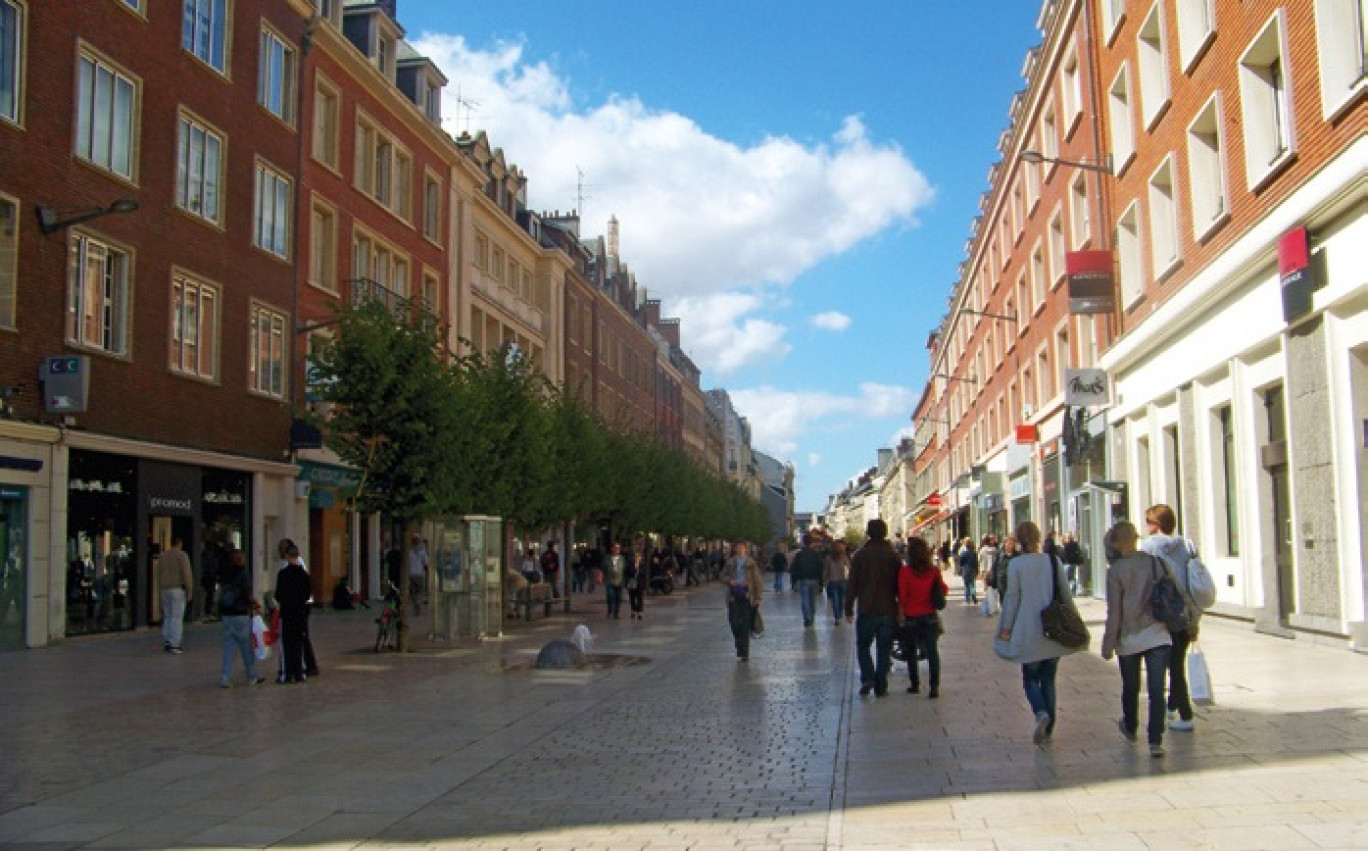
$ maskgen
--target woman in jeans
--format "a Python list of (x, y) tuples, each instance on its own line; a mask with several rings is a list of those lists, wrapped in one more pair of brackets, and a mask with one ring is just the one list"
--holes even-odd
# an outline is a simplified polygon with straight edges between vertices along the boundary
[(1140, 550), (1163, 559), (1173, 573), (1189, 604), (1187, 609), (1191, 624), (1188, 629), (1170, 633), (1172, 641), (1168, 675), (1168, 706), (1169, 728), (1175, 731), (1192, 731), (1194, 715), (1186, 673), (1186, 656), (1191, 643), (1197, 639), (1201, 609), (1193, 604), (1189, 592), (1188, 563), (1196, 551), (1195, 545), (1184, 537), (1176, 534), (1177, 518), (1175, 511), (1167, 504), (1156, 504), (1148, 509), (1145, 514), (1148, 536), (1140, 545)]
[(1034, 522), (1025, 521), (1016, 528), (1015, 537), (1020, 550), (1009, 562), (1006, 588), (994, 648), (999, 657), (1020, 664), (1024, 691), (1035, 720), (1033, 742), (1040, 747), (1052, 737), (1057, 718), (1055, 681), (1060, 657), (1085, 648), (1067, 649), (1044, 635), (1040, 613), (1050, 602), (1055, 593), (1072, 605), (1063, 566), (1041, 552), (1041, 531)]
[(845, 594), (848, 584), (850, 561), (846, 546), (843, 541), (836, 541), (831, 544), (831, 549), (825, 560), (824, 586), (829, 602), (835, 626), (839, 626), (843, 614)]
[(900, 569), (898, 581), (899, 610), (905, 621), (902, 632), (910, 679), (909, 693), (915, 694), (920, 691), (918, 652), (919, 647), (928, 662), (929, 686), (928, 699), (938, 698), (940, 679), (940, 659), (938, 649), (940, 622), (937, 608), (933, 600), (933, 589), (938, 587), (943, 601), (948, 590), (940, 571), (936, 569), (930, 545), (919, 537), (911, 537), (907, 543), (907, 563)]
[(251, 635), (251, 620), (254, 602), (251, 596), (251, 585), (245, 565), (245, 558), (242, 550), (231, 550), (222, 560), (218, 578), (218, 595), (217, 602), (222, 626), (223, 646), (220, 686), (229, 688), (235, 652), (241, 656), (248, 685), (256, 685), (265, 681), (256, 673), (256, 662)]
[(1136, 551), (1138, 534), (1133, 524), (1122, 521), (1106, 533), (1104, 543), (1107, 550), (1117, 554), (1106, 572), (1107, 616), (1101, 651), (1102, 659), (1109, 660), (1117, 654), (1122, 681), (1122, 717), (1119, 722), (1120, 732), (1130, 743), (1137, 739), (1141, 664), (1145, 669), (1149, 703), (1147, 739), (1151, 756), (1163, 756), (1162, 742), (1165, 725), (1165, 684), (1172, 641), (1166, 626), (1152, 617), (1150, 605), (1151, 588), (1166, 569), (1154, 556)]

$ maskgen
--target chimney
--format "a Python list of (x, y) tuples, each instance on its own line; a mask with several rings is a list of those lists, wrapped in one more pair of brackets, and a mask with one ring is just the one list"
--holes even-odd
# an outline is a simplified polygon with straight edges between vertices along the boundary
[(608, 224), (607, 239), (607, 252), (610, 257), (618, 257), (620, 245), (620, 230), (619, 223), (615, 215), (610, 217)]

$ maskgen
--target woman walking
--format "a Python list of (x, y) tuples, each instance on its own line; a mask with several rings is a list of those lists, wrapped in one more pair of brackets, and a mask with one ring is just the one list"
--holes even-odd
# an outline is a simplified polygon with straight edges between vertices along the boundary
[(749, 648), (756, 615), (760, 607), (763, 589), (763, 577), (756, 561), (747, 554), (748, 546), (743, 540), (734, 545), (733, 556), (726, 564), (724, 578), (727, 583), (727, 605), (729, 626), (733, 635), (737, 657), (740, 662), (747, 662), (749, 658)]
[(898, 581), (898, 596), (900, 611), (904, 618), (903, 646), (907, 661), (910, 679), (908, 693), (917, 694), (920, 690), (918, 655), (924, 656), (928, 664), (929, 685), (928, 698), (935, 699), (939, 696), (940, 672), (940, 660), (938, 646), (941, 625), (934, 594), (938, 589), (941, 602), (945, 600), (948, 590), (941, 573), (935, 566), (934, 557), (929, 544), (918, 536), (907, 541), (907, 561), (900, 570)]
[(248, 685), (261, 684), (265, 679), (257, 675), (255, 654), (252, 646), (251, 619), (255, 603), (251, 595), (251, 581), (246, 570), (244, 553), (240, 550), (230, 550), (220, 561), (217, 579), (217, 605), (222, 625), (223, 645), (220, 685), (225, 689), (231, 686), (230, 680), (235, 652), (241, 656)]
[(1060, 657), (1084, 648), (1068, 649), (1045, 636), (1040, 613), (1057, 594), (1072, 606), (1063, 566), (1041, 553), (1041, 531), (1035, 523), (1025, 520), (1017, 527), (1015, 536), (1021, 552), (1008, 563), (1007, 585), (994, 648), (999, 657), (1020, 664), (1024, 691), (1035, 720), (1033, 742), (1038, 746), (1046, 743), (1052, 736), (1057, 718), (1055, 681)]
[(824, 583), (835, 627), (840, 625), (844, 607), (845, 596), (848, 584), (850, 560), (845, 543), (841, 541), (834, 541), (825, 560), (825, 568)]
[(964, 598), (966, 604), (978, 604), (976, 584), (980, 565), (979, 558), (971, 538), (965, 536), (958, 554), (958, 560), (959, 572), (964, 584)]
[(1102, 658), (1107, 661), (1117, 654), (1122, 683), (1122, 717), (1118, 722), (1122, 736), (1132, 743), (1137, 739), (1141, 664), (1145, 669), (1149, 705), (1147, 729), (1147, 739), (1151, 756), (1160, 757), (1164, 753), (1162, 745), (1166, 718), (1165, 683), (1173, 641), (1166, 626), (1152, 617), (1150, 602), (1152, 585), (1166, 570), (1155, 556), (1137, 552), (1138, 532), (1133, 524), (1123, 521), (1115, 525), (1106, 534), (1104, 541), (1106, 549), (1117, 554), (1106, 572), (1107, 616), (1101, 651)]
[(614, 619), (620, 619), (620, 611), (626, 564), (626, 558), (622, 555), (620, 542), (613, 542), (611, 549), (611, 554), (604, 560), (603, 575), (603, 581), (605, 592), (607, 617)]
[(634, 548), (633, 552), (626, 562), (624, 573), (624, 579), (629, 601), (630, 617), (635, 620), (644, 619), (644, 602), (645, 586), (648, 580), (648, 568), (644, 553), (645, 547), (644, 542), (639, 542)]
[(1176, 534), (1178, 518), (1173, 508), (1163, 503), (1151, 506), (1145, 513), (1148, 536), (1138, 547), (1144, 552), (1159, 557), (1167, 564), (1186, 600), (1190, 625), (1188, 629), (1170, 633), (1172, 642), (1168, 674), (1168, 712), (1170, 729), (1184, 732), (1193, 730), (1194, 713), (1187, 679), (1186, 658), (1190, 645), (1197, 639), (1202, 609), (1192, 601), (1188, 562), (1196, 556), (1196, 546), (1186, 538)]

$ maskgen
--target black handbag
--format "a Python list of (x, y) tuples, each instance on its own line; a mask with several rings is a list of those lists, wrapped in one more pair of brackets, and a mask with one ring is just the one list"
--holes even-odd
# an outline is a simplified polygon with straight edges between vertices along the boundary
[(1061, 598), (1058, 592), (1058, 572), (1056, 558), (1051, 554), (1050, 561), (1052, 597), (1050, 603), (1041, 610), (1041, 619), (1044, 635), (1064, 647), (1070, 649), (1085, 649), (1090, 643), (1090, 634), (1081, 616), (1073, 604)]

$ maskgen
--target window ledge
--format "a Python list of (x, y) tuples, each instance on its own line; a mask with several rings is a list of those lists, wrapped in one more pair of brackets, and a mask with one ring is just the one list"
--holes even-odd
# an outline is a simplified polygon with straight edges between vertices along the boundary
[(1295, 148), (1290, 147), (1278, 155), (1266, 168), (1263, 172), (1256, 174), (1251, 173), (1250, 188), (1251, 193), (1257, 193), (1263, 190), (1279, 176), (1291, 163), (1297, 159), (1297, 152)]
[(1202, 244), (1206, 242), (1231, 219), (1228, 208), (1219, 215), (1208, 221), (1203, 228), (1194, 234), (1195, 242)]

